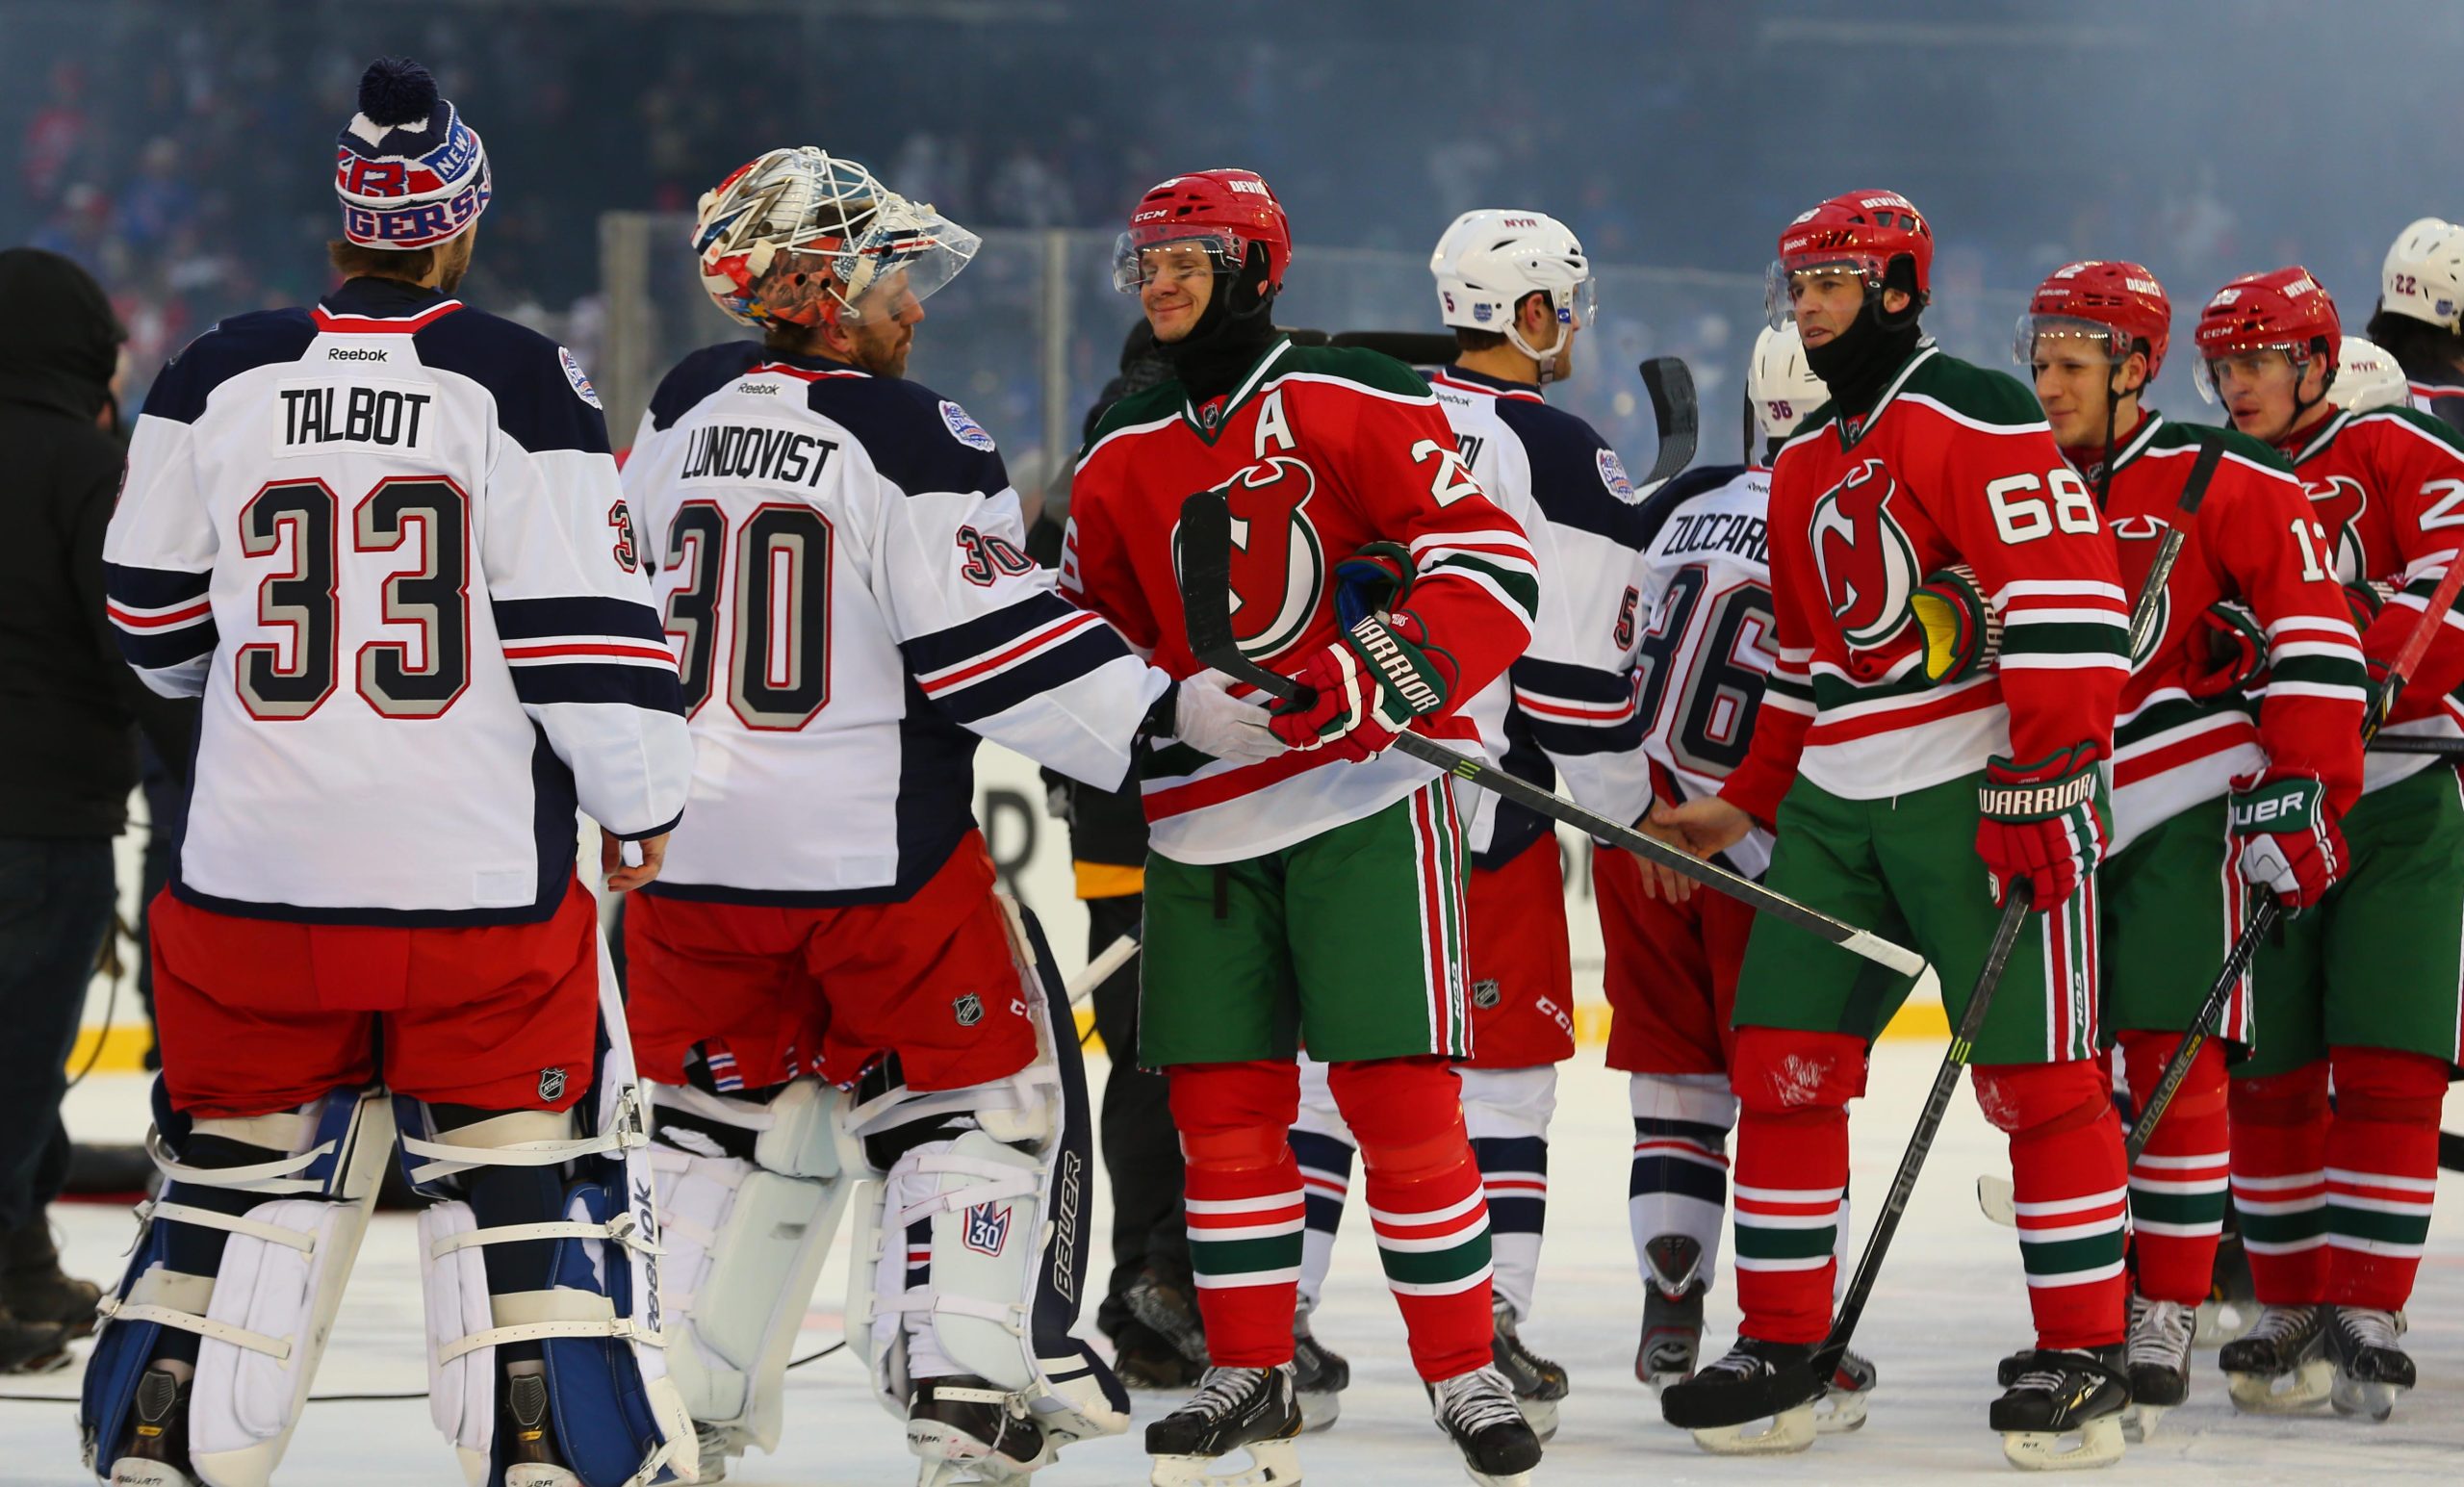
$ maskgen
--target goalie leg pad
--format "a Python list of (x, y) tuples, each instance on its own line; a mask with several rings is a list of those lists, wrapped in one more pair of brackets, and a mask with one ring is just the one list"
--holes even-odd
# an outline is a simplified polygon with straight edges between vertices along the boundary
[(849, 1338), (871, 1361), (881, 1401), (904, 1420), (913, 1374), (949, 1369), (973, 1373), (1000, 1386), (1055, 1445), (1126, 1429), (1129, 1403), (1121, 1386), (1087, 1345), (1071, 1337), (1086, 1279), (1091, 1162), (1087, 1092), (1074, 1038), (1054, 1036), (1068, 1004), (1038, 923), (1016, 910), (1021, 987), (1038, 1030), (1038, 1060), (1005, 1080), (950, 1091), (913, 1091), (878, 1073), (846, 1117), (842, 1151), (869, 1176), (850, 1277)]
[[(503, 1481), (509, 1446), (496, 1429), (497, 1348), (510, 1344), (534, 1347), (544, 1367), (556, 1453), (586, 1487), (642, 1487), (690, 1476), (699, 1466), (696, 1433), (666, 1364), (659, 1271), (660, 1248), (644, 1098), (635, 1079), (621, 1006), (602, 946), (599, 1034), (591, 1092), (569, 1112), (513, 1111), (442, 1132), (424, 1104), (398, 1099), (406, 1177), (433, 1205), (421, 1218), (421, 1254), (427, 1299), (432, 1417), (454, 1446), (472, 1487)], [(482, 1225), (455, 1178), (491, 1166), (552, 1169), (558, 1173), (558, 1204), (539, 1220)], [(490, 1244), (548, 1244), (543, 1289), (490, 1294), (483, 1249)]]
[[(138, 1381), (165, 1343), (166, 1329), (198, 1336), (189, 1419), (192, 1465), (208, 1487), (263, 1487), (280, 1460), (304, 1403), (375, 1198), (393, 1128), (378, 1091), (339, 1090), (297, 1111), (259, 1116), (189, 1119), (173, 1113), (158, 1081), (156, 1124), (147, 1147), (169, 1182), (161, 1197), (138, 1208), (143, 1228), (125, 1278), (101, 1308), (107, 1320), (88, 1369), (80, 1408), (88, 1465), (106, 1475), (129, 1427)], [(269, 1153), (270, 1160), (240, 1166), (189, 1164), (186, 1149), (210, 1145)], [(212, 1275), (172, 1269), (178, 1252), (208, 1253), (219, 1251)], [(265, 1195), (242, 1213), (234, 1192)]]
[(842, 1178), (832, 1117), (845, 1096), (815, 1079), (803, 1077), (774, 1090), (767, 1100), (718, 1095), (693, 1087), (652, 1086), (660, 1124), (651, 1154), (664, 1226), (667, 1302), (681, 1337), (669, 1355), (669, 1367), (694, 1421), (706, 1431), (723, 1431), (732, 1447), (775, 1450), (781, 1434), (784, 1370), (853, 1184)]

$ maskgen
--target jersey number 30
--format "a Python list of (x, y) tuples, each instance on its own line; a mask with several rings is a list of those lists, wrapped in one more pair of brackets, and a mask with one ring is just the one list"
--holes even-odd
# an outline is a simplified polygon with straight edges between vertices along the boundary
[(665, 630), (680, 640), (681, 684), (688, 716), (697, 712), (713, 692), (717, 622), (723, 602), (730, 606), (732, 641), (727, 663), (730, 705), (748, 730), (795, 731), (809, 723), (829, 701), (828, 619), (834, 529), (821, 512), (802, 504), (764, 504), (738, 526), (731, 553), (726, 514), (714, 503), (694, 500), (680, 507), (667, 532), (664, 569), (682, 575), (666, 606)]

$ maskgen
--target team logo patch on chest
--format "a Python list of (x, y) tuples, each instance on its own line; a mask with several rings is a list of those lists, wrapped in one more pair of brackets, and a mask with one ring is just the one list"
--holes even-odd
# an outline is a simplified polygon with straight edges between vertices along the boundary
[(1845, 640), (1853, 648), (1874, 647), (1890, 638), (1909, 622), (1909, 600), (1917, 580), (1914, 547), (1888, 508), (1897, 484), (1879, 459), (1868, 459), (1814, 501), (1810, 522), (1810, 542), (1828, 603)]
[(2357, 526), (2368, 505), (2368, 492), (2358, 479), (2348, 475), (2332, 475), (2321, 481), (2302, 480), (2316, 521), (2332, 538), (2335, 574), (2340, 582), (2358, 582), (2372, 576)]
[(1287, 455), (1270, 455), (1245, 469), (1222, 485), (1231, 515), (1232, 554), (1230, 618), (1243, 653), (1255, 658), (1272, 657), (1293, 644), (1307, 629), (1324, 594), (1327, 568), (1322, 545), (1305, 508), (1317, 489), (1314, 473), (1305, 461)]

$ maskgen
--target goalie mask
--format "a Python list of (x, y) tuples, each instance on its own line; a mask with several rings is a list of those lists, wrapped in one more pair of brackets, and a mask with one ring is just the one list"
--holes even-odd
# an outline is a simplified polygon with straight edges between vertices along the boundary
[(830, 156), (816, 146), (773, 149), (736, 170), (700, 200), (693, 239), (704, 287), (720, 309), (740, 323), (760, 329), (776, 323), (850, 325), (894, 317), (904, 308), (926, 298), (963, 269), (981, 245), (980, 238), (938, 214), (930, 204), (912, 202), (886, 188), (861, 164)]

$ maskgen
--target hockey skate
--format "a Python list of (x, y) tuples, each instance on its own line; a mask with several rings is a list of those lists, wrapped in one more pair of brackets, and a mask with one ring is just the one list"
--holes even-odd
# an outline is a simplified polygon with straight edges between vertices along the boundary
[(1559, 1364), (1534, 1354), (1519, 1338), (1516, 1319), (1510, 1306), (1500, 1300), (1493, 1308), (1493, 1361), (1496, 1372), (1505, 1379), (1521, 1412), (1542, 1443), (1553, 1437), (1558, 1425), (1558, 1403), (1571, 1391), (1566, 1372)]
[(1306, 1310), (1296, 1314), (1294, 1364), (1296, 1394), (1305, 1434), (1330, 1427), (1340, 1416), (1340, 1395), (1350, 1383), (1348, 1360), (1325, 1346), (1314, 1337)]
[(2327, 1320), (2324, 1306), (2265, 1306), (2247, 1334), (2220, 1347), (2218, 1364), (2228, 1374), (2228, 1393), (2236, 1408), (2248, 1413), (2274, 1414), (2311, 1408), (2329, 1399), (2336, 1366), (2326, 1355)]
[(2339, 1414), (2364, 1416), (2376, 1423), (2388, 1420), (2397, 1398), (2416, 1385), (2415, 1362), (2395, 1342), (2407, 1329), (2403, 1313), (2349, 1307), (2336, 1307), (2326, 1330), (2327, 1349), (2336, 1370), (2330, 1396), (2333, 1407)]
[(581, 1478), (563, 1463), (555, 1448), (550, 1414), (551, 1402), (544, 1364), (534, 1362), (508, 1366), (504, 1382), (504, 1424), (507, 1457), (503, 1487), (581, 1487)]
[(1642, 1332), (1636, 1354), (1635, 1375), (1655, 1393), (1692, 1375), (1698, 1364), (1703, 1325), (1703, 1299), (1707, 1287), (1700, 1275), (1702, 1255), (1700, 1243), (1687, 1235), (1662, 1234), (1647, 1242), (1642, 1250), (1647, 1273)]
[(1013, 1409), (1013, 1396), (978, 1375), (959, 1374), (918, 1380), (909, 1408), (907, 1433), (908, 1448), (922, 1459), (917, 1487), (949, 1487), (967, 1482), (1005, 1482), (1023, 1478), (1053, 1460), (1058, 1452), (1042, 1430)]
[[(2119, 1458), (2124, 1448), (2120, 1415), (2130, 1402), (2129, 1378), (2124, 1370), (2125, 1347), (2114, 1346), (2079, 1351), (2039, 1349), (2028, 1355), (2003, 1396), (1989, 1406), (1989, 1425), (2002, 1434), (2005, 1456), (2016, 1468), (2035, 1471), (2084, 1469), (2108, 1465)], [(2076, 1434), (2076, 1445), (2064, 1447), (2064, 1437)], [(2005, 1360), (2006, 1374), (2016, 1360)]]
[(1481, 1487), (1528, 1487), (1542, 1454), (1541, 1438), (1536, 1434), (1503, 1374), (1494, 1369), (1481, 1369), (1426, 1386), (1435, 1417), (1463, 1454), (1467, 1476)]
[(187, 1421), (190, 1390), (187, 1366), (169, 1367), (157, 1363), (146, 1369), (137, 1387), (132, 1414), (136, 1423), (123, 1449), (112, 1463), (109, 1478), (112, 1487), (197, 1487), (190, 1474)]
[[(1270, 1369), (1209, 1368), (1195, 1395), (1146, 1430), (1145, 1448), (1154, 1458), (1150, 1487), (1293, 1487), (1301, 1481), (1295, 1439), (1303, 1428), (1291, 1364)], [(1245, 1451), (1249, 1465), (1227, 1474), (1216, 1474), (1210, 1469), (1233, 1451)]]
[(2194, 1311), (2181, 1303), (2149, 1299), (2135, 1294), (2130, 1296), (2126, 1362), (2132, 1403), (2122, 1416), (2125, 1438), (2137, 1444), (2152, 1439), (2165, 1412), (2183, 1403), (2187, 1397), (2191, 1351), (2195, 1321)]
[(1192, 1367), (1204, 1370), (1209, 1364), (1202, 1320), (1194, 1305), (1192, 1287), (1163, 1278), (1150, 1268), (1142, 1271), (1124, 1293), (1124, 1298), (1134, 1317), (1165, 1341)]
[[(1719, 1396), (1751, 1388), (1765, 1376), (1803, 1366), (1815, 1350), (1814, 1345), (1776, 1343), (1741, 1336), (1727, 1354), (1659, 1393), (1664, 1418), (1680, 1425), (1688, 1415), (1712, 1414)], [(1817, 1432), (1816, 1402), (1810, 1401), (1779, 1412), (1764, 1428), (1755, 1430), (1752, 1424), (1710, 1426), (1691, 1429), (1698, 1446), (1714, 1454), (1778, 1454), (1807, 1450)]]
[(2248, 1332), (2261, 1310), (2235, 1212), (2228, 1206), (2224, 1228), (2217, 1250), (2209, 1297), (2197, 1308), (2194, 1346), (2215, 1348)]
[(1878, 1372), (1873, 1364), (1852, 1349), (1843, 1349), (1824, 1397), (1816, 1403), (1815, 1424), (1819, 1434), (1846, 1433), (1860, 1428), (1864, 1423), (1871, 1393), (1878, 1382)]

